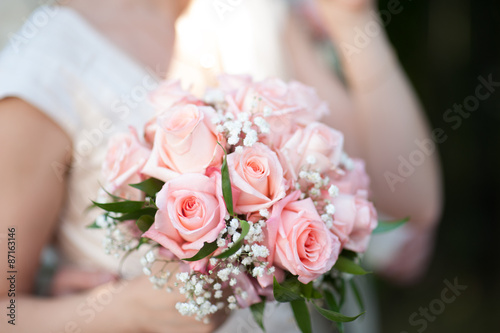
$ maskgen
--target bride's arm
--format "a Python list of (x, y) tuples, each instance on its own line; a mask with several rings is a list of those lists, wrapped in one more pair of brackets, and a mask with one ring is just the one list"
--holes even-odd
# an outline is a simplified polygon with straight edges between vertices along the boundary
[[(202, 324), (189, 317), (180, 317), (174, 307), (182, 298), (178, 295), (154, 290), (146, 277), (128, 281), (119, 281), (106, 284), (82, 293), (62, 297), (42, 298), (33, 295), (35, 275), (38, 269), (41, 249), (53, 238), (59, 213), (65, 198), (65, 173), (71, 153), (71, 141), (59, 127), (34, 107), (16, 98), (0, 100), (0, 255), (0, 306), (1, 310), (0, 331), (37, 332), (170, 332), (174, 331), (193, 332), (210, 332), (216, 326)], [(8, 263), (8, 234), (15, 234), (15, 262)], [(8, 323), (9, 318), (6, 314), (13, 299), (15, 303), (15, 326)], [(15, 275), (12, 286), (7, 276)], [(17, 273), (6, 273), (13, 270)]]
[[(357, 155), (366, 159), (368, 170), (371, 176), (373, 193), (378, 209), (395, 217), (411, 216), (413, 226), (423, 229), (433, 228), (439, 218), (442, 202), (438, 155), (436, 151), (430, 154), (423, 153), (424, 159), (422, 164), (414, 167), (414, 171), (409, 174), (399, 174), (400, 157), (409, 160), (410, 155), (422, 149), (414, 141), (430, 141), (432, 137), (421, 106), (404, 72), (399, 64), (385, 33), (384, 28), (373, 16), (375, 6), (372, 0), (316, 0), (330, 36), (340, 51), (342, 64), (348, 87), (348, 92), (342, 87), (331, 71), (323, 69), (310, 58), (297, 59), (294, 63), (299, 67), (308, 66), (314, 68), (308, 70), (314, 78), (308, 78), (307, 82), (318, 88), (322, 97), (328, 99), (331, 105), (337, 105), (340, 99), (341, 110), (340, 114), (334, 107), (333, 114), (324, 121), (344, 131), (348, 141), (355, 140), (356, 147), (349, 147), (353, 157)], [(363, 30), (367, 28), (378, 33), (372, 33), (364, 46), (355, 41), (358, 29)], [(345, 103), (346, 95), (350, 102)]]

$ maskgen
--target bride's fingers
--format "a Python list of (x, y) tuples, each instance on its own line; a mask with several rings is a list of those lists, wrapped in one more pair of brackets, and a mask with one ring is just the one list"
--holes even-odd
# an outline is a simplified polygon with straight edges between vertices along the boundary
[(51, 294), (55, 296), (60, 296), (75, 293), (94, 288), (100, 285), (116, 280), (116, 277), (111, 273), (96, 271), (88, 271), (72, 268), (63, 268), (57, 271), (53, 279), (51, 287)]

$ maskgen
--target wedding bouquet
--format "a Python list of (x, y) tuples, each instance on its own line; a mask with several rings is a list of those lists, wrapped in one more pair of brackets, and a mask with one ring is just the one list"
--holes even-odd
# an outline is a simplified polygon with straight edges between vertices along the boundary
[(203, 99), (199, 99), (181, 88), (179, 82), (165, 82), (150, 96), (157, 113), (144, 127), (144, 139), (140, 138), (134, 129), (113, 138), (103, 167), (104, 181), (102, 194), (94, 205), (104, 210), (91, 227), (106, 229), (105, 251), (120, 256), (145, 246), (150, 247), (141, 261), (144, 271), (157, 288), (176, 289), (187, 298), (175, 306), (182, 315), (194, 316), (199, 320), (208, 320), (210, 315), (220, 310), (250, 307), (258, 324), (263, 328), (263, 317), (266, 301), (290, 302), (298, 325), (303, 332), (312, 331), (307, 302), (329, 320), (340, 323), (357, 319), (340, 313), (347, 285), (356, 288), (351, 276), (367, 273), (359, 265), (360, 254), (366, 250), (371, 234), (377, 226), (377, 213), (368, 197), (369, 178), (365, 172), (363, 161), (350, 158), (343, 150), (344, 134), (317, 121), (330, 110), (313, 89), (297, 82), (285, 83), (274, 78), (255, 83), (249, 76), (220, 76), (218, 87), (209, 89)]

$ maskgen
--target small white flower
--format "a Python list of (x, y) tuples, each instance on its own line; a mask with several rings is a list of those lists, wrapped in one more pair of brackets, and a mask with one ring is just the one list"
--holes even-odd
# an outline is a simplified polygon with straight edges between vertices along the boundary
[(243, 124), (242, 131), (243, 133), (248, 134), (252, 129), (252, 123), (249, 121), (245, 121)]
[(243, 142), (244, 145), (248, 147), (251, 147), (257, 142), (258, 136), (256, 131), (252, 129), (247, 134)]
[(266, 120), (264, 118), (260, 117), (256, 117), (254, 120), (254, 122), (259, 128), (262, 133), (266, 134), (270, 132), (270, 127)]
[(265, 218), (269, 218), (269, 211), (266, 209), (261, 209), (259, 212), (260, 215)]
[(186, 272), (181, 272), (183, 273), (178, 273), (176, 276), (177, 280), (181, 281), (181, 282), (185, 283), (187, 282), (189, 278), (189, 274)]
[(323, 222), (327, 222), (332, 220), (332, 217), (330, 215), (326, 214), (322, 214), (321, 217), (321, 218)]
[(263, 113), (264, 117), (268, 117), (271, 116), (272, 112), (272, 108), (269, 106), (265, 106), (263, 109)]
[(309, 195), (312, 196), (319, 196), (320, 194), (320, 190), (316, 188), (312, 188), (309, 192)]
[(229, 278), (230, 273), (231, 275), (231, 268), (225, 268), (221, 270), (216, 274), (222, 281), (227, 281)]
[(214, 295), (214, 298), (218, 299), (222, 298), (223, 294), (222, 290), (217, 290)]
[(306, 161), (306, 163), (312, 165), (316, 163), (317, 161), (316, 162), (316, 157), (312, 155), (308, 155), (310, 156), (307, 156)]
[(197, 283), (196, 283), (194, 292), (196, 295), (200, 295), (204, 292), (203, 287), (203, 285), (199, 282)]
[(238, 283), (237, 282), (236, 278), (232, 278), (229, 283), (230, 286), (234, 286)]
[(237, 307), (236, 303), (230, 303), (228, 306), (229, 309), (232, 310), (236, 310), (237, 308)]
[(237, 115), (237, 119), (241, 122), (249, 121), (247, 120), (250, 118), (250, 114), (247, 112), (241, 112)]
[(245, 257), (242, 261), (241, 263), (246, 266), (251, 264), (253, 261), (251, 257)]
[(339, 188), (335, 185), (331, 185), (328, 191), (330, 196), (333, 197), (334, 197), (338, 196), (339, 192)]
[(155, 253), (154, 255), (153, 251), (148, 251), (145, 256), (146, 260), (150, 263), (153, 263), (154, 262), (156, 258), (155, 257)]
[(228, 139), (228, 144), (232, 145), (236, 145), (239, 141), (240, 140), (239, 135), (231, 135)]
[(217, 283), (213, 285), (213, 289), (216, 290), (220, 290), (221, 288), (221, 284), (219, 283)]
[(327, 214), (332, 215), (336, 214), (335, 213), (335, 206), (331, 204), (329, 204), (326, 206), (326, 210)]
[(227, 300), (229, 303), (234, 303), (236, 302), (236, 298), (232, 295), (228, 297)]
[(242, 146), (238, 146), (235, 148), (235, 152), (238, 154), (241, 154), (242, 153), (244, 148)]
[[(226, 240), (222, 238), (218, 238), (220, 239), (217, 239), (217, 246), (220, 247), (224, 247), (226, 244)], [(213, 258), (213, 259), (217, 260), (214, 258)]]
[(148, 276), (152, 274), (152, 271), (147, 267), (143, 267), (143, 273)]
[(252, 251), (255, 257), (264, 257), (264, 258), (269, 256), (269, 251), (266, 246), (254, 244), (253, 246), (252, 244)]
[(237, 242), (241, 235), (239, 232), (235, 232), (232, 237), (233, 237), (232, 240), (233, 238), (233, 242)]
[(255, 277), (262, 277), (264, 274), (264, 268), (259, 266), (260, 267), (255, 267), (252, 272), (252, 275)]

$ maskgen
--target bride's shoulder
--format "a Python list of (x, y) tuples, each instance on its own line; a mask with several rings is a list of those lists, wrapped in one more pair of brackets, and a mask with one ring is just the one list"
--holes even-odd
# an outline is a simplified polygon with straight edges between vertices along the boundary
[(10, 34), (7, 44), (0, 54), (0, 100), (6, 97), (16, 97), (27, 102), (48, 115), (67, 125), (62, 127), (69, 132), (75, 125), (76, 116), (71, 108), (71, 102), (68, 98), (73, 90), (77, 89), (79, 76), (84, 70), (90, 56), (86, 51), (89, 40), (85, 40), (85, 33), (80, 24), (77, 17), (68, 9), (60, 7), (42, 6), (35, 10), (26, 20), (23, 25), (17, 32)]
[(10, 34), (6, 46), (1, 54), (1, 60), (3, 64), (7, 61), (14, 62), (9, 65), (14, 65), (24, 60), (33, 61), (35, 66), (45, 65), (49, 61), (60, 64), (66, 62), (74, 62), (79, 59), (79, 45), (89, 41), (83, 34), (84, 30), (81, 25), (77, 16), (68, 8), (56, 6), (41, 6), (34, 11), (25, 21), (21, 28), (17, 31)]

